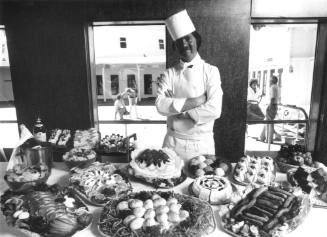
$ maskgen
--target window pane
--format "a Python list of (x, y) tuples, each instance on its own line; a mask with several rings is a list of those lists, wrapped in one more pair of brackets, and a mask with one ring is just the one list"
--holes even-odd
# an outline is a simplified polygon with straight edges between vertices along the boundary
[[(250, 49), (249, 72), (251, 72), (248, 87), (247, 120), (258, 123), (264, 120), (283, 120), (288, 122), (284, 124), (267, 125), (250, 123), (248, 126), (247, 136), (260, 140), (260, 136), (265, 127), (274, 127), (270, 130), (273, 134), (269, 134), (264, 138), (267, 142), (268, 137), (272, 138), (271, 142), (275, 144), (283, 143), (289, 134), (290, 130), (294, 131), (294, 125), (299, 130), (306, 132), (305, 124), (299, 124), (293, 120), (307, 120), (310, 109), (314, 59), (315, 53), (317, 28), (317, 24), (274, 24), (270, 25), (257, 25), (251, 28), (250, 37)], [(300, 140), (298, 131), (296, 134), (296, 141)], [(305, 139), (305, 133), (302, 138)]]
[[(124, 100), (120, 103), (124, 103), (128, 112), (133, 111), (128, 115), (123, 115), (124, 119), (146, 120), (153, 119), (165, 120), (167, 118), (160, 116), (155, 107), (155, 103), (157, 87), (155, 81), (166, 69), (166, 52), (158, 47), (158, 40), (165, 47), (166, 32), (164, 22), (156, 22), (155, 24), (144, 22), (134, 22), (122, 25), (112, 22), (108, 22), (108, 25), (97, 25), (93, 26), (94, 40), (96, 75), (102, 75), (102, 81), (103, 95), (97, 94), (98, 104), (102, 107), (107, 107), (106, 112), (102, 113), (103, 109), (98, 106), (99, 120), (113, 120), (115, 111), (114, 104), (118, 94), (122, 94)], [(131, 94), (127, 92), (127, 88), (132, 88), (136, 92), (133, 99), (131, 99)], [(123, 49), (117, 43), (117, 39), (121, 43), (126, 43), (128, 39), (128, 47)]]
[(144, 77), (144, 93), (150, 95), (152, 94), (152, 75), (150, 74), (145, 74)]
[(118, 75), (112, 75), (110, 76), (111, 80), (111, 91), (112, 95), (117, 95), (119, 92), (119, 79)]
[(8, 54), (7, 41), (4, 27), (0, 25), (0, 132), (0, 148), (12, 148), (17, 142), (19, 138), (18, 131), (17, 119), (16, 114), (16, 110), (14, 104), (14, 98), (11, 78), (9, 58)]
[(103, 95), (103, 84), (102, 75), (96, 75), (97, 85), (97, 95)]
[[(306, 123), (278, 123), (273, 125), (255, 124), (252, 125), (248, 124), (247, 127), (245, 143), (245, 151), (279, 151), (282, 144), (298, 144), (303, 145), (305, 144), (306, 128)], [(274, 129), (278, 135), (274, 134), (270, 144), (268, 141), (264, 141), (260, 139), (263, 135), (264, 132), (266, 138), (269, 129)]]
[(120, 38), (120, 47), (122, 48), (126, 48), (127, 47), (126, 38)]
[(128, 88), (137, 89), (136, 84), (135, 76), (134, 74), (131, 74), (127, 75), (127, 84)]

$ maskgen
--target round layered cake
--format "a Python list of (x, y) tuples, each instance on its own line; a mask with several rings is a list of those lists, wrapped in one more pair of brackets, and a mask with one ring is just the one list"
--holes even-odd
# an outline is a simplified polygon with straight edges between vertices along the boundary
[(186, 175), (182, 171), (184, 164), (183, 160), (172, 150), (168, 148), (163, 148), (158, 150), (154, 149), (147, 149), (140, 151), (135, 151), (135, 157), (133, 157), (129, 165), (129, 173), (134, 176), (152, 185), (157, 188), (169, 188), (173, 187), (182, 182), (186, 179)]
[(230, 202), (230, 200), (232, 192), (232, 188), (230, 183), (226, 178), (214, 175), (207, 175), (199, 177), (191, 184), (190, 190), (193, 195), (212, 204), (218, 204), (216, 205), (224, 204)]

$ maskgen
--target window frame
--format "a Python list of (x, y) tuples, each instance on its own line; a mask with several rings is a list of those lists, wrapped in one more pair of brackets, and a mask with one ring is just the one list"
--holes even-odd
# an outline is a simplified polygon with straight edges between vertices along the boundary
[[(322, 77), (316, 78), (315, 73), (317, 64), (320, 66), (315, 54), (313, 73), (310, 106), (309, 115), (301, 108), (299, 109), (303, 110), (306, 119), (302, 120), (266, 120), (262, 121), (248, 120), (246, 118), (246, 125), (257, 124), (282, 124), (291, 123), (304, 124), (306, 125), (305, 142), (305, 146), (307, 151), (313, 151), (315, 147), (316, 142), (317, 130), (317, 126), (318, 114), (313, 107), (320, 103), (321, 93), (317, 85), (321, 84), (323, 79)], [(256, 18), (251, 18), (251, 25), (259, 24), (267, 24), (265, 25), (274, 24), (317, 24), (317, 33), (315, 45), (315, 53), (316, 55), (319, 48), (318, 42), (319, 22), (317, 19), (280, 19), (276, 18), (272, 19)], [(263, 87), (269, 86), (268, 76), (276, 72), (276, 67), (273, 73), (268, 69), (263, 70)], [(266, 152), (270, 153), (270, 145), (268, 142), (268, 149)], [(277, 75), (282, 76), (283, 72)], [(246, 140), (246, 134), (245, 137)]]

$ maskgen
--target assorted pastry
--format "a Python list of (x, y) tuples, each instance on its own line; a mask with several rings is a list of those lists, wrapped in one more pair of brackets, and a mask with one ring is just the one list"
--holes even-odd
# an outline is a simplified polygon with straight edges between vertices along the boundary
[(78, 168), (71, 168), (70, 185), (78, 194), (82, 195), (90, 203), (94, 205), (104, 205), (107, 201), (111, 199), (116, 198), (129, 193), (132, 189), (131, 185), (127, 178), (120, 170), (116, 169), (114, 165), (96, 162), (84, 169)]
[(266, 237), (271, 236), (281, 236), (277, 234), (286, 233), (294, 229), (303, 219), (309, 208), (309, 204), (308, 199), (303, 198), (303, 199), (296, 196), (291, 193), (279, 188), (268, 186), (270, 187), (262, 187), (252, 190), (244, 199), (237, 203), (223, 219), (223, 227), (229, 232), (231, 232), (240, 236)]
[(302, 145), (297, 144), (295, 145), (282, 145), (280, 150), (278, 154), (277, 161), (283, 163), (296, 166), (300, 166), (304, 165), (311, 166), (313, 165), (313, 161), (312, 159), (311, 152), (306, 151), (305, 147)]
[(274, 180), (276, 171), (275, 168), (274, 161), (271, 157), (265, 156), (266, 157), (248, 156), (243, 156), (236, 165), (234, 169), (233, 175), (233, 179), (239, 183), (244, 185), (251, 184), (270, 184)]
[[(107, 135), (102, 138), (99, 145), (98, 151), (103, 153), (118, 152), (127, 152), (127, 144), (126, 138), (119, 134), (112, 134), (111, 136)], [(134, 143), (132, 142), (131, 141), (128, 145), (129, 145), (129, 149), (132, 150), (134, 149)]]
[(9, 182), (30, 182), (38, 180), (44, 178), (49, 175), (50, 171), (47, 165), (43, 164), (38, 165), (28, 166), (24, 164), (17, 164), (12, 167), (12, 168), (7, 170), (5, 174), (5, 180)]
[(305, 193), (309, 194), (313, 191), (313, 196), (318, 198), (325, 202), (327, 202), (327, 167), (322, 164), (318, 162), (314, 162), (315, 167), (320, 167), (313, 171), (310, 169), (306, 169), (306, 167), (305, 166), (301, 167), (291, 170), (287, 173), (287, 177), (289, 181), (292, 185), (300, 187)]
[(182, 170), (184, 165), (183, 160), (172, 150), (168, 148), (163, 148), (158, 150), (154, 149), (147, 149), (139, 151), (135, 155), (129, 164), (129, 173), (137, 178), (141, 179), (157, 188), (170, 188), (184, 181), (186, 177)]
[(196, 198), (191, 197), (170, 192), (144, 192), (134, 193), (115, 200), (109, 201), (104, 208), (100, 216), (99, 229), (105, 236), (130, 236), (134, 237), (139, 236), (199, 236), (209, 234), (215, 230), (215, 223), (213, 213), (209, 204)]
[(193, 183), (190, 186), (189, 190), (192, 195), (197, 197), (212, 204), (220, 205), (222, 204), (226, 204), (230, 202), (232, 193), (232, 187), (230, 183), (226, 178), (214, 175), (205, 175), (195, 179)]
[(224, 159), (222, 159), (214, 155), (201, 155), (191, 159), (188, 165), (189, 169), (189, 171), (192, 177), (199, 177), (205, 175), (213, 175), (224, 176), (228, 175), (232, 168), (230, 163)]
[(61, 190), (56, 186), (39, 185), (33, 189), (28, 190), (28, 192), (22, 193), (13, 192), (8, 190), (1, 197), (1, 209), (6, 219), (7, 224), (31, 232), (37, 233), (41, 236), (65, 237), (70, 236), (88, 226), (92, 220), (92, 216), (84, 204), (67, 190)]
[(74, 148), (67, 152), (63, 155), (63, 160), (67, 162), (78, 162), (92, 160), (96, 158), (96, 152), (91, 149), (80, 147), (78, 148)]
[(67, 146), (67, 144), (71, 137), (71, 131), (68, 129), (61, 129), (57, 128), (52, 130), (51, 130), (49, 139), (47, 140), (53, 145), (61, 146), (63, 147)]
[(79, 147), (91, 149), (95, 147), (98, 143), (100, 139), (100, 137), (98, 132), (95, 128), (91, 128), (87, 130), (76, 130), (75, 133), (74, 138), (73, 145), (75, 148)]

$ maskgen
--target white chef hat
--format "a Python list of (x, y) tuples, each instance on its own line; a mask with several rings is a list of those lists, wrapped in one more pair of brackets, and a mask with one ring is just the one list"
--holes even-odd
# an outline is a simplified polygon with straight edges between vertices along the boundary
[(185, 9), (169, 17), (165, 20), (166, 25), (171, 36), (174, 41), (175, 41), (180, 38), (193, 32), (196, 30), (186, 10)]

